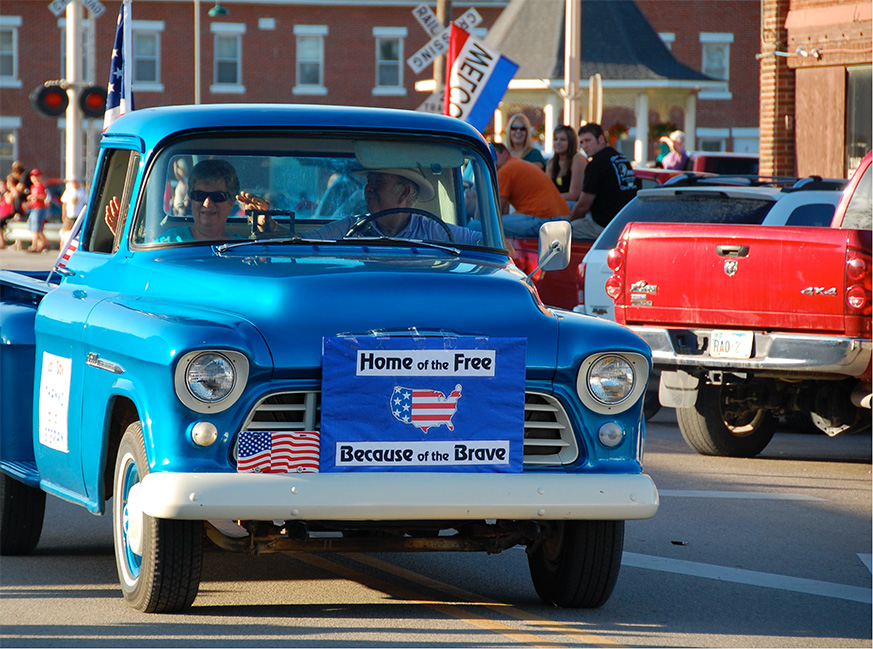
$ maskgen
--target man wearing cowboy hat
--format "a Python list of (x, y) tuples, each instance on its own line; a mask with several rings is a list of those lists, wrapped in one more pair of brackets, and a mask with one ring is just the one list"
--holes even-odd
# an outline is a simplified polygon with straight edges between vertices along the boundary
[[(364, 170), (356, 173), (366, 174), (367, 180), (364, 193), (368, 213), (372, 214), (393, 209), (411, 208), (419, 201), (427, 202), (433, 199), (435, 194), (432, 184), (417, 170), (404, 168), (390, 168), (377, 170)], [(446, 232), (439, 224), (414, 212), (395, 212), (378, 217), (365, 226), (358, 234), (365, 236), (381, 236), (420, 240), (446, 240)], [(305, 238), (342, 239), (361, 215), (350, 216), (307, 233)], [(481, 234), (452, 224), (446, 223), (456, 243), (482, 243)]]

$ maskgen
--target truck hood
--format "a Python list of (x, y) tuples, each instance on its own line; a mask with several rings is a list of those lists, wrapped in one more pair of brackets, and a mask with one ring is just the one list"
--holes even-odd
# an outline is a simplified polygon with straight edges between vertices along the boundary
[(272, 356), (275, 378), (308, 377), (321, 371), (322, 337), (341, 335), (371, 335), (375, 332), (397, 335), (467, 335), (527, 338), (528, 376), (552, 376), (557, 353), (557, 320), (522, 279), (519, 269), (496, 254), (454, 257), (439, 251), (416, 254), (393, 252), (362, 255), (359, 248), (355, 256), (302, 254), (296, 255), (247, 256), (237, 252), (206, 258), (154, 257), (147, 266), (148, 296), (168, 303), (159, 309), (177, 309), (182, 317), (187, 310), (211, 310), (250, 322), (264, 338)]

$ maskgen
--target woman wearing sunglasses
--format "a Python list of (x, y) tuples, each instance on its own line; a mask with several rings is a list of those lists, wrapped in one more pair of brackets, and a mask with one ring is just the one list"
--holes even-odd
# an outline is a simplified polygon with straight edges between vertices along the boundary
[[(156, 242), (187, 242), (199, 240), (222, 240), (240, 238), (236, 235), (228, 234), (225, 228), (227, 220), (239, 200), (245, 209), (266, 210), (271, 207), (265, 199), (247, 192), (241, 192), (239, 179), (235, 168), (224, 160), (208, 159), (197, 163), (193, 168), (188, 180), (190, 204), (193, 222), (189, 225), (180, 226), (166, 231), (157, 238)], [(106, 222), (113, 234), (116, 230), (120, 205), (117, 197), (113, 197), (106, 208)], [(263, 229), (265, 217), (261, 216), (259, 220), (259, 229)], [(275, 225), (271, 218), (268, 227), (272, 230)]]
[(510, 117), (507, 124), (507, 128), (509, 133), (509, 140), (507, 147), (512, 155), (521, 159), (538, 165), (541, 170), (545, 170), (545, 161), (540, 151), (534, 147), (532, 127), (530, 122), (526, 115), (522, 113), (516, 113)]

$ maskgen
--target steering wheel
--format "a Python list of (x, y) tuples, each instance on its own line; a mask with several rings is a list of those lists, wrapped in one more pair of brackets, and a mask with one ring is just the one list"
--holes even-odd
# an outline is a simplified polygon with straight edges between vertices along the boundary
[(454, 238), (452, 233), (448, 226), (436, 215), (424, 210), (412, 207), (404, 207), (400, 208), (392, 208), (369, 214), (359, 215), (344, 237), (354, 236), (358, 234), (371, 222), (387, 215), (400, 213), (417, 214), (421, 216), (434, 221), (440, 225), (445, 232), (449, 242), (454, 243)]

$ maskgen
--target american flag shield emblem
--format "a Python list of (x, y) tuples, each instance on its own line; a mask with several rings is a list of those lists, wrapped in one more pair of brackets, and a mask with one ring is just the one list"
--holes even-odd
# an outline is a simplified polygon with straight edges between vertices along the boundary
[(281, 473), (300, 472), (319, 472), (320, 436), (319, 432), (256, 431), (242, 431), (238, 437), (237, 472)]

